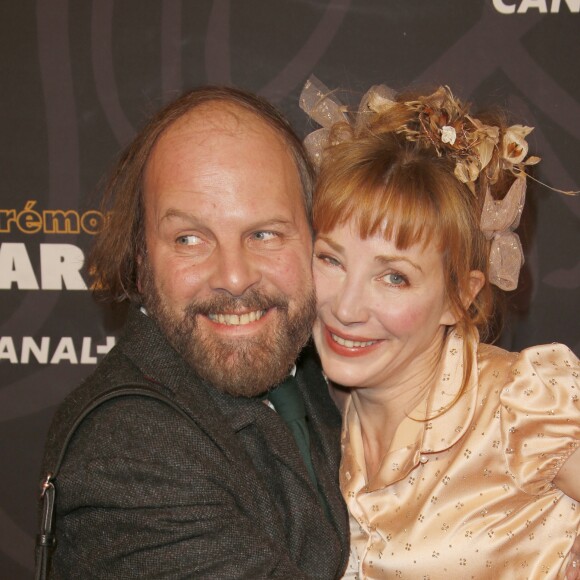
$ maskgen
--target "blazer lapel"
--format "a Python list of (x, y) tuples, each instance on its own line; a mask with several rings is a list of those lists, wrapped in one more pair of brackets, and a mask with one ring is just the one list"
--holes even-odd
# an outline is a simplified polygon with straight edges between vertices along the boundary
[(228, 419), (229, 423), (237, 433), (253, 425), (262, 434), (264, 443), (270, 454), (287, 467), (300, 483), (310, 488), (315, 493), (314, 488), (292, 434), (283, 419), (263, 401), (255, 399), (234, 398), (214, 391), (211, 396), (217, 403), (219, 407)]

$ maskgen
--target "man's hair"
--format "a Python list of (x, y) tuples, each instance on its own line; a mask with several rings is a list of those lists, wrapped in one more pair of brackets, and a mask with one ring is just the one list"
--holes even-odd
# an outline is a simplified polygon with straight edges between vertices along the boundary
[(250, 112), (263, 121), (276, 133), (289, 148), (300, 176), (305, 210), (310, 221), (314, 175), (312, 167), (300, 140), (284, 117), (266, 100), (246, 91), (228, 87), (204, 86), (187, 92), (154, 115), (142, 130), (122, 153), (105, 186), (102, 203), (102, 210), (106, 216), (104, 227), (96, 236), (87, 262), (88, 272), (92, 279), (92, 290), (102, 299), (120, 302), (124, 300), (139, 301), (137, 285), (137, 257), (144, 254), (145, 248), (143, 191), (143, 180), (146, 166), (154, 146), (161, 135), (178, 120), (201, 105), (212, 103), (223, 103)]

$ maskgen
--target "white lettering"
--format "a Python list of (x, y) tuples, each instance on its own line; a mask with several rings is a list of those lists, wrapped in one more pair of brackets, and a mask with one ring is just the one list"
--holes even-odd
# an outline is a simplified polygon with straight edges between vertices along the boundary
[(0, 340), (0, 361), (5, 360), (13, 364), (29, 364), (35, 362), (41, 364), (58, 364), (62, 362), (71, 364), (94, 365), (115, 346), (116, 340), (115, 336), (106, 336), (103, 344), (95, 344), (94, 338), (84, 336), (76, 345), (72, 337), (50, 337), (46, 336), (40, 337), (25, 336), (21, 338), (20, 354), (18, 350), (18, 339), (4, 335)]
[(81, 249), (71, 244), (40, 244), (42, 288), (48, 290), (60, 290), (64, 287), (68, 290), (86, 290), (87, 286), (81, 276), (80, 271), (84, 263), (84, 255)]
[(62, 337), (50, 361), (50, 364), (57, 364), (64, 360), (68, 360), (72, 364), (78, 364), (78, 359), (75, 350), (73, 341), (71, 337)]
[(107, 336), (106, 341), (104, 345), (98, 345), (96, 348), (97, 353), (102, 355), (106, 355), (115, 345), (116, 340), (114, 336)]
[(529, 8), (533, 8), (538, 9), (540, 13), (547, 13), (547, 9), (546, 0), (522, 0), (522, 1), (518, 8), (517, 13), (526, 13)]
[(81, 355), (80, 360), (81, 364), (93, 364), (97, 362), (97, 358), (91, 355), (91, 349), (92, 341), (91, 337), (84, 337), (82, 342)]
[[(580, 13), (580, 0), (564, 0), (570, 12), (575, 13)], [(561, 0), (552, 0), (550, 12), (553, 13), (559, 13), (560, 9)]]
[[(518, 7), (518, 1), (511, 3), (505, 0), (492, 0), (495, 10), (502, 14), (515, 14), (513, 13), (523, 14), (532, 9), (538, 10), (539, 13), (546, 14), (548, 11), (548, 0), (521, 0)], [(564, 0), (564, 3), (571, 13), (580, 13), (580, 0)], [(562, 4), (562, 0), (551, 0), (549, 13), (559, 13)]]
[(16, 364), (18, 361), (15, 348), (14, 343), (11, 337), (6, 337), (2, 336), (4, 337), (0, 337), (0, 360), (7, 360), (14, 364)]
[(2, 243), (0, 246), (0, 289), (5, 290), (9, 290), (14, 282), (20, 290), (38, 290), (38, 283), (24, 243)]
[(496, 10), (497, 11), (502, 14), (512, 14), (514, 13), (516, 9), (515, 5), (506, 4), (503, 0), (493, 0), (493, 5)]
[[(44, 290), (87, 290), (87, 286), (80, 273), (84, 263), (84, 254), (81, 248), (71, 244), (39, 244), (40, 250), (40, 287)], [(10, 243), (6, 242), (0, 244), (0, 290), (10, 290), (14, 284), (20, 290), (39, 290), (39, 285), (26, 245), (22, 243)]]
[(43, 364), (47, 364), (49, 351), (50, 337), (42, 337), (41, 339), (40, 348), (36, 342), (35, 342), (33, 337), (24, 336), (22, 340), (21, 363), (28, 364), (30, 359), (30, 355), (33, 354), (37, 362)]

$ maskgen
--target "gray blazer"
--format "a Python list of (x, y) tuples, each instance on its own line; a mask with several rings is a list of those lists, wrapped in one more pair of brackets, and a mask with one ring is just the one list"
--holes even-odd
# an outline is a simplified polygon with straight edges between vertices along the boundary
[(56, 548), (52, 561), (51, 578), (209, 578), (216, 579), (239, 578), (340, 578), (348, 559), (348, 518), (338, 485), (340, 417), (328, 395), (319, 367), (311, 355), (303, 355), (296, 374), (309, 416), (313, 460), (321, 491), (327, 499), (332, 521), (327, 520), (290, 431), (276, 413), (258, 400), (229, 397), (204, 384), (167, 342), (154, 322), (132, 307), (123, 337), (87, 381), (69, 395), (55, 416), (47, 440), (44, 466), (51, 464), (71, 423), (88, 401), (114, 386), (148, 386), (173, 399), (193, 420), (195, 425), (162, 402), (139, 396), (118, 397), (101, 405), (84, 420), (71, 442), (56, 483)]

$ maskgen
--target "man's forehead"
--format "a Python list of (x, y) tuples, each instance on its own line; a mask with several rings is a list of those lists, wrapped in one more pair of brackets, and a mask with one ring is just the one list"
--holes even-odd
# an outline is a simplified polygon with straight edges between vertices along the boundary
[(202, 134), (218, 132), (222, 134), (228, 134), (235, 136), (241, 133), (266, 134), (282, 142), (281, 136), (257, 113), (249, 110), (233, 102), (216, 100), (203, 103), (186, 113), (167, 128), (161, 138), (165, 136), (176, 136), (185, 132), (190, 132)]

